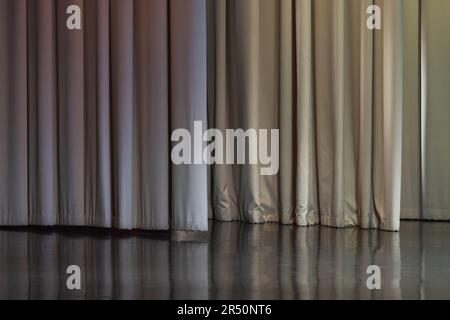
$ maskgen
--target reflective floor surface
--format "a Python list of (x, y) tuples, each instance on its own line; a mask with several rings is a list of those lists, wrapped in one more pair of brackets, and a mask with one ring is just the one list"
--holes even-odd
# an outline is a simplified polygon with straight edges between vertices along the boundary
[[(274, 224), (258, 225), (235, 223), (215, 223), (211, 225), (209, 241), (174, 241), (164, 233), (128, 234), (114, 234), (91, 230), (82, 232), (45, 230), (39, 229), (0, 230), (0, 299), (286, 299), (450, 299), (450, 223), (436, 223), (402, 222), (400, 233), (351, 229), (338, 229), (322, 227), (299, 228)], [(69, 291), (66, 286), (66, 267), (74, 264), (79, 265), (82, 271), (82, 287), (80, 291)], [(371, 291), (366, 288), (367, 267), (373, 264), (381, 267), (382, 290)]]

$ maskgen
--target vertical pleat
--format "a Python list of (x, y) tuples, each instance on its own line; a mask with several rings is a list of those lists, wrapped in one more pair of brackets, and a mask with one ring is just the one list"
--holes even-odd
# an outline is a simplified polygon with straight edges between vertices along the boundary
[(83, 10), (83, 0), (72, 1), (64, 0), (57, 2), (56, 11), (58, 24), (57, 28), (58, 34), (57, 40), (58, 56), (58, 151), (59, 187), (59, 215), (58, 224), (67, 225), (84, 225), (84, 218), (85, 154), (85, 112), (84, 63), (84, 39), (82, 30), (68, 30), (66, 26), (66, 9), (70, 4), (77, 5)]
[(135, 123), (133, 105), (133, 24), (134, 10), (133, 1), (129, 0), (111, 0), (111, 26), (111, 95), (112, 139), (113, 171), (114, 175), (113, 188), (114, 197), (113, 210), (114, 214), (113, 219), (113, 226), (125, 229), (131, 229), (135, 220), (135, 215), (133, 211), (133, 194), (134, 190), (133, 179), (133, 162), (135, 154), (133, 139), (133, 131)]
[[(347, 104), (345, 91), (348, 87), (348, 82), (346, 78), (347, 67), (345, 59), (345, 49), (348, 36), (345, 32), (345, 27), (344, 23), (346, 15), (345, 0), (336, 0), (332, 2), (330, 19), (331, 21), (331, 55), (330, 59), (331, 63), (331, 109), (325, 111), (333, 117), (331, 126), (328, 132), (332, 136), (331, 161), (331, 166), (334, 178), (331, 186), (332, 190), (330, 212), (327, 207), (323, 206), (324, 218), (321, 220), (326, 224), (330, 223), (339, 227), (345, 227), (345, 221), (344, 202), (345, 192), (345, 183), (346, 175), (349, 174), (345, 169), (346, 163), (344, 159), (346, 142), (344, 136), (344, 131), (349, 124), (346, 123), (347, 117), (346, 110)], [(331, 222), (329, 217), (327, 217), (327, 212), (332, 215)], [(318, 184), (321, 185), (321, 180)], [(321, 127), (319, 123), (318, 127)]]
[[(229, 0), (217, 0), (215, 8), (215, 39), (214, 43), (215, 51), (214, 80), (215, 87), (213, 107), (214, 113), (214, 120), (213, 127), (225, 132), (227, 125), (230, 110), (228, 96), (229, 72), (228, 64), (229, 56), (228, 58), (229, 45), (227, 40), (228, 28), (228, 20)], [(229, 221), (234, 219), (238, 212), (236, 204), (236, 194), (233, 187), (233, 179), (232, 169), (229, 165), (219, 164), (215, 164), (213, 168), (213, 174), (214, 178), (213, 185), (213, 193), (214, 215), (215, 219), (222, 221)]]
[[(358, 208), (360, 226), (363, 228), (369, 228), (374, 227), (373, 221), (373, 188), (372, 184), (373, 146), (373, 110), (374, 64), (374, 31), (364, 28), (355, 28), (357, 34), (359, 32), (359, 39), (355, 39), (359, 46), (354, 45), (357, 51), (352, 57), (359, 62), (355, 69), (359, 77), (359, 81), (355, 81), (354, 103), (356, 112), (355, 120), (356, 124), (357, 140), (356, 150), (357, 164), (357, 176), (356, 193)], [(367, 8), (373, 4), (373, 0), (368, 0), (362, 1), (356, 0), (357, 3), (353, 2), (355, 9), (355, 23), (364, 26), (367, 18)]]
[(375, 137), (378, 147), (377, 163), (378, 169), (375, 182), (377, 185), (375, 199), (376, 209), (380, 223), (380, 228), (390, 230), (398, 230), (400, 222), (401, 174), (402, 124), (403, 86), (402, 78), (403, 52), (402, 42), (403, 0), (384, 1), (383, 5), (384, 19), (384, 27), (382, 37), (382, 67), (377, 66), (377, 72), (381, 67), (384, 73), (376, 75), (382, 82), (382, 94), (377, 107), (378, 116)]
[[(261, 42), (260, 28), (261, 2), (257, 0), (243, 1), (236, 1), (232, 0), (227, 2), (229, 19), (227, 23), (227, 74), (225, 92), (227, 99), (224, 104), (219, 104), (227, 110), (217, 112), (223, 112), (226, 118), (222, 121), (224, 128), (240, 128), (244, 130), (251, 128), (258, 128), (259, 115), (258, 110), (262, 95), (258, 89), (261, 71), (259, 67), (261, 56), (259, 49)], [(222, 184), (218, 186), (219, 193), (223, 193), (219, 199), (222, 204), (228, 206), (229, 219), (256, 222), (263, 222), (263, 211), (261, 207), (260, 196), (259, 169), (257, 165), (244, 164), (233, 166), (227, 165), (225, 172), (228, 176), (227, 180), (217, 182)], [(218, 78), (222, 76), (217, 74)]]
[(403, 7), (404, 13), (403, 28), (404, 50), (403, 55), (404, 59), (403, 78), (403, 119), (402, 152), (401, 213), (401, 218), (410, 219), (420, 219), (421, 213), (421, 155), (420, 151), (421, 141), (420, 125), (421, 107), (420, 60), (421, 27), (420, 16), (421, 16), (419, 4), (420, 0), (408, 0)]
[(138, 169), (139, 173), (139, 188), (137, 204), (138, 220), (138, 227), (145, 229), (169, 229), (169, 167), (170, 163), (169, 154), (169, 95), (168, 86), (169, 82), (168, 73), (169, 67), (168, 62), (168, 4), (166, 0), (149, 1), (145, 0), (137, 0), (135, 4), (135, 61), (139, 62), (135, 70), (135, 93), (136, 113), (140, 115), (135, 125), (138, 129), (137, 140), (139, 155)]
[(293, 11), (295, 8), (292, 1), (280, 1), (280, 29), (279, 33), (280, 43), (280, 60), (279, 82), (280, 90), (279, 106), (280, 148), (280, 162), (279, 181), (280, 203), (280, 209), (281, 223), (288, 224), (292, 222), (294, 211), (295, 186), (293, 177), (294, 173), (294, 154), (295, 150), (294, 145), (294, 105), (295, 101), (294, 90), (295, 81), (296, 77), (294, 72), (295, 62), (293, 55), (294, 39), (293, 20), (294, 16)]
[(85, 87), (85, 140), (84, 144), (85, 152), (85, 205), (85, 225), (111, 227), (111, 170), (110, 147), (110, 127), (109, 54), (109, 0), (85, 2), (84, 29), (84, 53), (85, 65), (90, 67), (85, 69), (84, 81)]
[[(383, 65), (383, 40), (385, 29), (374, 31), (374, 36), (373, 63), (374, 67), (373, 74), (373, 100), (372, 139), (373, 149), (371, 157), (372, 157), (372, 180), (373, 192), (372, 196), (374, 205), (374, 214), (370, 215), (369, 225), (377, 227), (380, 225), (380, 218), (379, 211), (384, 212), (384, 207), (382, 177), (383, 173), (382, 164), (383, 146), (381, 138), (383, 130), (382, 128), (383, 93), (384, 88), (383, 83), (383, 74), (384, 70)], [(384, 10), (382, 1), (377, 0), (373, 2), (383, 10)], [(386, 24), (383, 21), (383, 26)]]
[(28, 200), (27, 135), (27, 32), (26, 24), (27, 16), (26, 0), (15, 1), (3, 0), (0, 3), (0, 137), (0, 224), (7, 225), (26, 225), (28, 221)]
[[(215, 46), (214, 46), (216, 35), (216, 5), (217, 1), (206, 1), (206, 21), (207, 43), (207, 104), (208, 128), (215, 127), (215, 112), (214, 108), (215, 102), (215, 76), (216, 54)], [(214, 178), (213, 174), (214, 170), (214, 166), (208, 166), (208, 219), (214, 219), (214, 192), (213, 190), (214, 186), (213, 182)]]
[[(267, 150), (270, 150), (272, 157), (275, 152), (273, 148), (278, 141), (272, 141), (273, 129), (279, 129), (279, 101), (280, 91), (278, 78), (280, 73), (279, 68), (280, 52), (277, 46), (272, 45), (279, 42), (280, 24), (280, 3), (272, 0), (261, 0), (260, 18), (258, 22), (259, 26), (259, 44), (256, 48), (257, 52), (252, 52), (249, 57), (250, 61), (255, 61), (258, 54), (260, 58), (256, 67), (259, 70), (252, 70), (252, 78), (255, 83), (255, 92), (252, 92), (254, 105), (251, 109), (251, 114), (249, 114), (249, 128), (264, 129), (268, 131), (267, 145)], [(254, 177), (252, 177), (252, 183), (259, 183), (259, 189), (256, 195), (259, 202), (261, 218), (252, 216), (250, 222), (278, 222), (280, 218), (279, 210), (278, 179), (276, 175), (262, 175), (263, 164), (254, 166)], [(259, 130), (258, 145), (258, 152), (260, 155), (262, 148), (261, 143), (264, 139)], [(253, 214), (253, 208), (246, 207), (249, 214)], [(252, 146), (247, 149), (250, 151)]]
[[(207, 117), (206, 95), (207, 91), (206, 79), (207, 75), (206, 66), (207, 62), (206, 55), (206, 0), (170, 0), (170, 23), (170, 108), (171, 130), (182, 128), (188, 129), (192, 134), (193, 147), (192, 158), (194, 158), (196, 144), (194, 134), (194, 121), (202, 121), (204, 130), (206, 129)], [(207, 230), (208, 226), (207, 179), (207, 168), (205, 164), (197, 164), (193, 165), (172, 166), (172, 227), (176, 230)]]
[(351, 11), (347, 1), (315, 1), (315, 86), (316, 102), (315, 106), (316, 116), (318, 179), (321, 223), (323, 224), (343, 227), (357, 224), (355, 192), (355, 168), (353, 118), (351, 88), (353, 82), (350, 61), (351, 53), (350, 49), (354, 38), (350, 23)]
[(292, 118), (295, 123), (295, 145), (291, 146), (295, 151), (296, 157), (295, 165), (296, 171), (295, 188), (296, 209), (295, 207), (296, 223), (300, 226), (304, 226), (316, 224), (319, 220), (319, 212), (317, 200), (316, 149), (316, 132), (314, 108), (314, 87), (313, 78), (315, 61), (314, 57), (313, 38), (313, 10), (314, 6), (311, 0), (295, 0), (295, 22), (296, 82), (295, 92), (296, 102), (296, 115)]
[(57, 115), (57, 61), (56, 38), (56, 10), (53, 0), (28, 0), (28, 7), (28, 140), (29, 155), (28, 159), (29, 177), (29, 223), (35, 225), (51, 225), (56, 223), (59, 211), (58, 206), (58, 162)]
[(111, 119), (110, 88), (110, 19), (109, 15), (110, 7), (110, 0), (100, 0), (96, 3), (99, 16), (97, 20), (97, 41), (98, 45), (97, 58), (97, 93), (98, 97), (97, 106), (98, 113), (97, 114), (98, 136), (99, 156), (98, 161), (100, 180), (98, 185), (101, 201), (100, 207), (105, 216), (102, 217), (104, 226), (111, 226), (112, 220), (112, 184), (111, 169), (112, 165), (111, 154)]
[(110, 22), (109, 18), (110, 0), (97, 0), (97, 38), (96, 36), (97, 45), (96, 57), (97, 67), (96, 78), (97, 104), (96, 108), (97, 112), (96, 116), (97, 132), (97, 146), (98, 150), (96, 162), (97, 176), (97, 192), (98, 202), (96, 206), (97, 211), (91, 213), (96, 215), (100, 212), (101, 216), (95, 219), (95, 224), (99, 224), (103, 226), (110, 227), (112, 222), (112, 185), (111, 168), (112, 164), (111, 155), (111, 125), (110, 86), (110, 56), (109, 52), (110, 42)]

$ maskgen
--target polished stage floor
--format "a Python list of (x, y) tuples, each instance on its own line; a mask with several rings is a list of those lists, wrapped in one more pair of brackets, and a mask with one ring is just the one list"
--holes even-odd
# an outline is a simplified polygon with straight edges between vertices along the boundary
[[(0, 299), (287, 299), (450, 299), (450, 223), (414, 222), (402, 222), (400, 233), (319, 227), (301, 228), (273, 224), (257, 225), (234, 223), (213, 223), (208, 240), (188, 241), (175, 241), (168, 233), (123, 233), (86, 229), (0, 229)], [(66, 267), (73, 264), (79, 265), (82, 271), (82, 289), (78, 291), (69, 291), (66, 286)], [(382, 290), (371, 291), (366, 288), (366, 267), (373, 264), (381, 267)]]

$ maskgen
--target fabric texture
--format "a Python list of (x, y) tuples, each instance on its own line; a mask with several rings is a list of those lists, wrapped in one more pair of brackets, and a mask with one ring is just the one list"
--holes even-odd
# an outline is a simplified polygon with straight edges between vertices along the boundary
[[(401, 219), (450, 220), (450, 153), (447, 142), (450, 138), (448, 100), (450, 43), (448, 39), (450, 4), (440, 0), (97, 0), (0, 0), (0, 225), (75, 225), (154, 230), (208, 230), (208, 217), (223, 221), (239, 220), (254, 223), (272, 222), (305, 226), (318, 224), (337, 227), (356, 226), (398, 231)], [(170, 158), (171, 148), (170, 136), (173, 129), (184, 128), (193, 133), (194, 120), (216, 129), (280, 129), (280, 168), (277, 175), (261, 176), (259, 165), (173, 165)], [(67, 5), (78, 5), (82, 10), (82, 30), (67, 30)], [(369, 30), (366, 25), (369, 5), (380, 5), (382, 30)]]

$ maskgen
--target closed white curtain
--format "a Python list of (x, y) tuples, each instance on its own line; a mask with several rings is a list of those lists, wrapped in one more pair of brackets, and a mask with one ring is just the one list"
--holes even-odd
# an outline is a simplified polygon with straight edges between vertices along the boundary
[[(357, 226), (395, 231), (399, 229), (400, 219), (450, 220), (450, 155), (449, 60), (450, 4), (444, 0), (93, 0), (0, 0), (0, 225), (82, 225), (133, 229), (207, 230), (208, 217), (223, 221), (239, 220), (254, 223), (272, 222), (302, 226), (319, 224), (337, 227)], [(193, 133), (194, 120), (217, 129), (280, 129), (280, 171), (274, 176), (261, 176), (259, 165), (172, 165), (170, 135), (173, 129), (184, 128)], [(66, 7), (72, 3), (82, 8), (82, 31), (66, 29)], [(370, 4), (381, 7), (381, 30), (368, 30), (366, 23)]]

